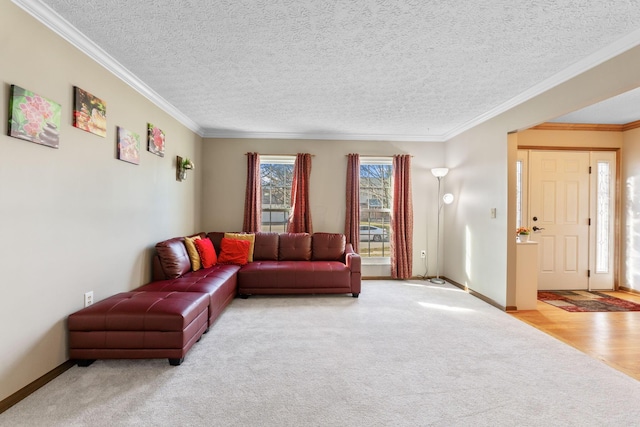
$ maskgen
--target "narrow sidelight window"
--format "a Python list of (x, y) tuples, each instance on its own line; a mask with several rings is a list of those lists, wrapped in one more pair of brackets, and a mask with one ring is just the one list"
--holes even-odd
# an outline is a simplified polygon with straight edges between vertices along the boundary
[(609, 236), (611, 206), (610, 208), (610, 188), (611, 172), (609, 162), (603, 161), (597, 161), (597, 197), (596, 240), (596, 273), (609, 273), (609, 268), (610, 234)]

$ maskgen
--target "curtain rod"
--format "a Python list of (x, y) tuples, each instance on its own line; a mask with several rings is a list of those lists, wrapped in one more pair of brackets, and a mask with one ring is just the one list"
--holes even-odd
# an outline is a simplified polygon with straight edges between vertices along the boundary
[[(263, 154), (257, 153), (263, 156), (288, 156), (295, 157), (298, 155), (296, 154)], [(360, 155), (360, 157), (371, 157), (378, 158), (383, 157), (387, 157), (391, 158), (395, 155)], [(309, 154), (312, 156), (310, 157), (314, 157), (317, 155), (313, 154)], [(248, 152), (244, 155), (248, 155), (253, 153)], [(346, 157), (350, 156), (349, 155), (348, 153), (345, 157)], [(415, 157), (412, 155), (410, 155), (411, 158)], [(307, 154), (305, 153), (300, 153), (303, 154)]]
[[(264, 156), (286, 156), (295, 157), (298, 155), (296, 154), (262, 154), (258, 153), (259, 155)], [(244, 154), (246, 155), (253, 154), (249, 152), (248, 152)], [(315, 157), (315, 155), (310, 153), (311, 157)], [(307, 153), (299, 153), (302, 154), (309, 154)]]
[[(377, 158), (386, 157), (394, 157), (394, 155), (359, 155), (359, 157), (373, 157)], [(348, 154), (344, 156), (348, 157), (350, 155)], [(410, 155), (411, 158), (415, 157), (412, 155)]]

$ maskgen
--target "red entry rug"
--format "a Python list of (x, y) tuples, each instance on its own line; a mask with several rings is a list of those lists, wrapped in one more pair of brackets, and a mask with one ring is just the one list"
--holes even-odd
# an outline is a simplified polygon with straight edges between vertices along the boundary
[(601, 292), (579, 291), (538, 291), (538, 298), (539, 300), (557, 307), (569, 312), (613, 312), (640, 311), (640, 304), (610, 296)]

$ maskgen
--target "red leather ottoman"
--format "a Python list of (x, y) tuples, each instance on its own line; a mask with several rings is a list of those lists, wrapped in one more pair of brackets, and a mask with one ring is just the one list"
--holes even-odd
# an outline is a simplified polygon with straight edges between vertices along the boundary
[(189, 292), (125, 292), (117, 294), (70, 315), (68, 319), (70, 359), (76, 359), (79, 366), (88, 366), (96, 359), (168, 358), (171, 365), (181, 365), (186, 353), (208, 328), (208, 314), (209, 296), (203, 293)]

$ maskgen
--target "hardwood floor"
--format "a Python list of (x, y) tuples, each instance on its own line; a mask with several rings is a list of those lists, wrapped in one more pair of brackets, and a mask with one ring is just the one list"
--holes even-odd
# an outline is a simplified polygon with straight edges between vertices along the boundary
[[(537, 310), (508, 312), (513, 316), (545, 332), (591, 356), (600, 360), (634, 378), (640, 381), (640, 312), (611, 312), (571, 313), (543, 302), (537, 301)], [(640, 303), (640, 295), (617, 291), (604, 293), (623, 299)]]

